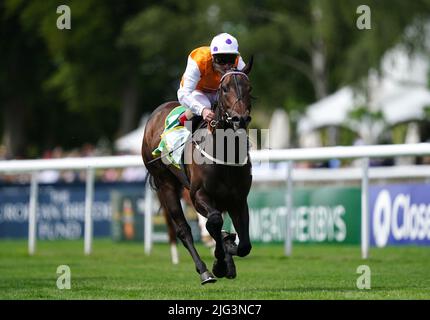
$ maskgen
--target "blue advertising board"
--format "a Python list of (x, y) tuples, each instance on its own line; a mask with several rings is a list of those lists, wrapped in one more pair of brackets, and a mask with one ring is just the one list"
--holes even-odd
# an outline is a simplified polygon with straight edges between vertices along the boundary
[[(82, 182), (75, 184), (40, 184), (39, 189), (37, 216), (37, 239), (78, 239), (84, 236), (85, 186)], [(29, 185), (0, 185), (0, 238), (28, 238), (28, 231)], [(96, 183), (92, 212), (94, 237), (111, 237), (112, 204), (111, 200), (113, 192), (119, 192), (143, 199), (145, 190), (143, 182), (125, 183)]]
[(430, 245), (430, 184), (399, 184), (397, 185), (392, 185), (374, 186), (370, 187), (370, 242), (372, 246), (383, 247), (387, 245), (409, 244), (424, 245)]

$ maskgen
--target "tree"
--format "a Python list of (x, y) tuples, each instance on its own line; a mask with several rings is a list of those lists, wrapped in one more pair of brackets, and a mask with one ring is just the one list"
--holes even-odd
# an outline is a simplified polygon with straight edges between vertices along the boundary
[(52, 69), (48, 57), (48, 53), (40, 37), (36, 36), (22, 25), (21, 14), (25, 7), (24, 3), (18, 2), (12, 2), (6, 3), (0, 2), (0, 60), (2, 64), (0, 72), (0, 108), (2, 121), (3, 141), (6, 148), (8, 158), (26, 156), (26, 148), (33, 118), (43, 103), (43, 99), (40, 95), (41, 84)]
[[(190, 51), (198, 46), (209, 44), (212, 37), (221, 32), (230, 32), (239, 39), (241, 56), (246, 60), (255, 53), (255, 63), (251, 77), (254, 95), (258, 97), (256, 111), (284, 107), (287, 111), (301, 113), (310, 103), (327, 95), (344, 85), (358, 83), (367, 75), (369, 68), (377, 68), (384, 52), (399, 42), (406, 43), (412, 51), (422, 43), (422, 28), (428, 18), (430, 0), (418, 0), (411, 2), (397, 0), (389, 1), (389, 11), (385, 1), (306, 0), (302, 1), (260, 0), (224, 0), (203, 2), (195, 0), (133, 1), (100, 0), (68, 1), (49, 0), (41, 1), (5, 0), (0, 3), (0, 60), (5, 67), (0, 68), (0, 108), (3, 137), (9, 157), (38, 156), (44, 148), (51, 148), (57, 145), (71, 148), (106, 137), (110, 140), (131, 130), (136, 126), (142, 113), (149, 112), (164, 101), (177, 99), (176, 92)], [(60, 30), (56, 28), (57, 8), (61, 3), (71, 7), (72, 30)], [(372, 21), (370, 30), (358, 30), (356, 26), (358, 15), (356, 11), (359, 5), (369, 5)]]

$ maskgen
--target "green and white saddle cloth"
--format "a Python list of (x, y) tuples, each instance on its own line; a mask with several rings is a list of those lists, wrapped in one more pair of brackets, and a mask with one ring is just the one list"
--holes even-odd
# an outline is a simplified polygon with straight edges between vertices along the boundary
[(167, 154), (166, 157), (171, 163), (177, 167), (179, 167), (183, 151), (185, 147), (185, 143), (188, 139), (191, 134), (188, 129), (183, 126), (179, 124), (179, 117), (188, 109), (183, 106), (178, 106), (171, 111), (168, 115), (165, 120), (165, 127), (163, 132), (161, 135), (161, 139), (159, 145), (152, 153), (153, 157), (161, 156), (161, 154)]

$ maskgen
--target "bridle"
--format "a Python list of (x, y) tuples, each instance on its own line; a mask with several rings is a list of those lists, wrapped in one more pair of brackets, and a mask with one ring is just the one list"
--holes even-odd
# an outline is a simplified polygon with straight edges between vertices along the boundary
[[(231, 107), (233, 109), (236, 104), (243, 98), (241, 89), (238, 83), (237, 76), (245, 77), (249, 82), (248, 76), (243, 72), (236, 70), (231, 70), (226, 73), (221, 77), (218, 88), (216, 94), (216, 102), (212, 108), (216, 116), (216, 120), (212, 120), (209, 125), (215, 129), (219, 124), (232, 124), (234, 131), (240, 124), (241, 118), (242, 116), (234, 110), (230, 110), (230, 112), (228, 112), (224, 105), (222, 100), (220, 100), (223, 82), (228, 75), (232, 75), (235, 83), (235, 87), (237, 99)], [(202, 155), (217, 164), (231, 166), (238, 166), (240, 167), (246, 165), (248, 162), (248, 153), (242, 161), (238, 163), (232, 162), (226, 162), (226, 161), (217, 159), (205, 151), (203, 147), (197, 143), (194, 143), (197, 150), (199, 150)], [(246, 135), (247, 143), (247, 148), (249, 151), (249, 139)], [(250, 122), (249, 109), (248, 111), (247, 117)], [(222, 129), (226, 129), (224, 125), (223, 125)]]
[[(216, 103), (212, 109), (215, 113), (217, 115), (217, 119), (210, 122), (210, 126), (214, 128), (219, 124), (224, 123), (230, 124), (234, 126), (240, 122), (241, 115), (234, 110), (234, 106), (243, 98), (241, 88), (238, 83), (236, 75), (244, 77), (249, 81), (249, 77), (243, 72), (237, 70), (233, 70), (227, 72), (221, 77), (218, 88), (216, 94)], [(230, 109), (233, 109), (228, 112), (226, 107), (220, 99), (222, 92), (222, 86), (223, 82), (228, 75), (232, 75), (234, 80), (237, 99), (233, 104)]]
[[(219, 99), (222, 88), (223, 82), (227, 75), (240, 76), (245, 77), (249, 81), (248, 75), (243, 72), (236, 70), (232, 70), (227, 72), (221, 77), (218, 88), (216, 94), (215, 104), (212, 107), (212, 111), (213, 111), (220, 116), (216, 120), (212, 120), (209, 124), (212, 128), (216, 128), (219, 123), (223, 123), (232, 124), (234, 128), (236, 124), (240, 123), (240, 119), (241, 115), (232, 109), (229, 114), (221, 101), (221, 104)], [(230, 166), (245, 166), (248, 162), (248, 154), (245, 158), (242, 163), (233, 163), (225, 162), (215, 158), (206, 152), (202, 146), (201, 146), (193, 140), (194, 134), (199, 130), (195, 130), (191, 135), (191, 141), (204, 157), (205, 157), (217, 164), (225, 165)], [(243, 98), (241, 89), (239, 85), (236, 77), (233, 77), (235, 84), (237, 98), (231, 108), (232, 108)], [(149, 161), (148, 164), (159, 160), (165, 157), (170, 154), (178, 148), (182, 146), (185, 142), (182, 145), (171, 151), (169, 153), (156, 158)], [(202, 128), (202, 126), (207, 122), (203, 121), (200, 125), (198, 129)], [(249, 149), (249, 140), (247, 140), (247, 146)], [(249, 120), (251, 118), (248, 116)], [(220, 112), (217, 110), (221, 110)]]

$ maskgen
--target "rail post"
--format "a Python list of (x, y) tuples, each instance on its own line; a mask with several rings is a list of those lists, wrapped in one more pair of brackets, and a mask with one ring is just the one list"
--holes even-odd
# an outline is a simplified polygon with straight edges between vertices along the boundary
[(28, 240), (28, 251), (29, 255), (34, 255), (36, 248), (36, 231), (37, 217), (38, 195), (38, 171), (34, 171), (31, 176), (30, 194), (29, 211)]
[(292, 174), (294, 162), (290, 160), (287, 163), (287, 188), (286, 201), (287, 213), (286, 217), (285, 236), (284, 250), (286, 256), (291, 256), (292, 252), (292, 230), (291, 226), (293, 211), (293, 179)]
[(85, 222), (84, 245), (84, 251), (85, 255), (90, 255), (92, 251), (93, 224), (92, 219), (92, 209), (94, 194), (94, 168), (90, 167), (87, 169), (86, 180), (86, 185), (85, 208)]
[(369, 254), (369, 158), (362, 158), (362, 171), (361, 194), (361, 251), (362, 259), (367, 259)]

